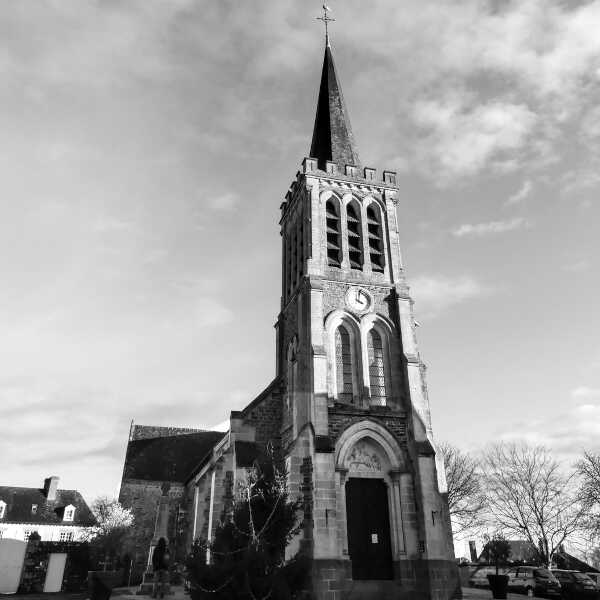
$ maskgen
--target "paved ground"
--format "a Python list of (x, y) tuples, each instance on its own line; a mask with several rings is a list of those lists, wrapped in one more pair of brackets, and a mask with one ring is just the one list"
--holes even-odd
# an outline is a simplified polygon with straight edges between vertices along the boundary
[[(87, 592), (69, 593), (40, 593), (24, 594), (4, 595), (0, 594), (0, 598), (8, 600), (89, 600), (89, 593)], [(150, 596), (136, 596), (137, 585), (128, 588), (126, 587), (113, 589), (111, 596), (111, 600), (150, 600)], [(171, 589), (173, 593), (165, 598), (165, 600), (190, 600), (190, 596), (184, 593), (183, 586), (172, 586)]]
[[(492, 600), (492, 592), (488, 589), (474, 588), (466, 587), (462, 587), (463, 595), (464, 600)], [(508, 600), (528, 600), (527, 596), (523, 594), (510, 593), (506, 596)]]
[[(5, 596), (7, 599), (34, 600), (89, 600), (89, 594), (87, 593), (67, 593), (35, 594)], [(135, 596), (136, 586), (128, 588), (115, 588), (110, 598), (117, 600), (149, 600), (151, 596)], [(463, 590), (463, 596), (464, 600), (492, 600), (492, 595), (490, 589), (478, 589), (465, 587)], [(173, 594), (165, 597), (165, 600), (190, 600), (189, 595), (185, 594), (182, 586), (172, 586)], [(509, 593), (508, 600), (528, 600), (525, 595)]]

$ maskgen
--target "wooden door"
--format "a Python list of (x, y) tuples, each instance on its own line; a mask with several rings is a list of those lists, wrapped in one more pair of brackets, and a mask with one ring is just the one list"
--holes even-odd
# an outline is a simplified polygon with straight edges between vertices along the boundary
[(348, 548), (352, 564), (352, 575), (354, 580), (392, 579), (392, 559), (388, 500), (387, 487), (384, 481), (377, 479), (371, 479), (351, 478), (346, 484), (346, 496)]

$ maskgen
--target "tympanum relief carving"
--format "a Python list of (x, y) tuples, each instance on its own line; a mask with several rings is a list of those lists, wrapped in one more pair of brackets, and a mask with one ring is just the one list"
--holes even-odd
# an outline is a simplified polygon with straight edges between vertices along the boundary
[(382, 469), (380, 458), (371, 446), (364, 442), (360, 442), (355, 445), (350, 454), (348, 460), (348, 466), (349, 470), (358, 471), (381, 471)]

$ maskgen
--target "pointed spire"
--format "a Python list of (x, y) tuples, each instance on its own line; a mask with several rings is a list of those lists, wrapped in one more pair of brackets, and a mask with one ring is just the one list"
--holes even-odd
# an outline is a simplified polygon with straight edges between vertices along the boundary
[(338, 80), (328, 35), (326, 33), (326, 45), (312, 141), (310, 152), (310, 157), (317, 158), (319, 169), (325, 169), (327, 161), (337, 162), (341, 169), (348, 165), (360, 166), (360, 161), (355, 144), (348, 114), (344, 101), (340, 84)]

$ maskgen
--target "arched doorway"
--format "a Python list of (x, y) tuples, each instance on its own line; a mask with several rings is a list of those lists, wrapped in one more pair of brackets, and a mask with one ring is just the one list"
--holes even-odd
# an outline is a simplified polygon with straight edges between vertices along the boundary
[(359, 478), (349, 478), (346, 484), (346, 503), (348, 546), (348, 550), (352, 563), (352, 578), (356, 580), (393, 579), (388, 493), (387, 484), (381, 479)]
[(340, 500), (345, 513), (340, 524), (346, 529), (341, 532), (342, 553), (350, 558), (352, 565), (352, 579), (357, 580), (378, 580), (394, 578), (394, 561), (398, 561), (404, 553), (405, 548), (400, 501), (400, 486), (402, 477), (406, 472), (406, 461), (403, 450), (390, 432), (379, 424), (369, 420), (356, 423), (344, 431), (336, 445), (336, 467), (343, 496)]

